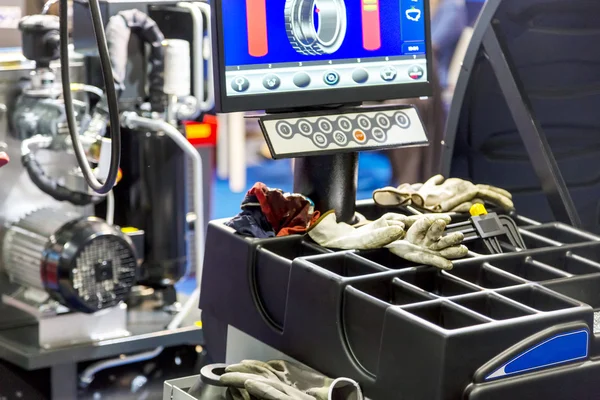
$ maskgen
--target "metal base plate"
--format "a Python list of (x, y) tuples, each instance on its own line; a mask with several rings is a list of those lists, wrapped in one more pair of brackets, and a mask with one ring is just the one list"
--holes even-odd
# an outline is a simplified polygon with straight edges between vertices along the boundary
[[(129, 354), (150, 350), (160, 346), (168, 347), (182, 345), (199, 345), (204, 343), (202, 330), (194, 325), (171, 330), (164, 329), (173, 317), (163, 312), (135, 310), (129, 310), (126, 330), (130, 332), (130, 336), (111, 339), (100, 340), (96, 342), (46, 349), (39, 346), (39, 330), (37, 324), (0, 329), (0, 359), (7, 361), (27, 370), (33, 370), (51, 367), (58, 364), (82, 362), (117, 356), (124, 353)], [(4, 315), (9, 309), (14, 314), (14, 308), (6, 305), (0, 305), (0, 315)], [(65, 331), (72, 328), (68, 325), (64, 325), (61, 330)]]

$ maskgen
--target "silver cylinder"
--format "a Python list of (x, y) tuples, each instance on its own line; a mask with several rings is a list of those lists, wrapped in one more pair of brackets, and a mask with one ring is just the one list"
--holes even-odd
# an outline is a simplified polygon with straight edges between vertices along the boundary
[(50, 237), (62, 226), (72, 219), (77, 215), (63, 212), (58, 212), (52, 209), (40, 209), (29, 214), (8, 228), (5, 234), (2, 246), (2, 259), (5, 270), (9, 277), (11, 282), (44, 290), (44, 286), (40, 272), (40, 267), (43, 261), (43, 255)]
[(165, 53), (164, 60), (164, 93), (168, 95), (179, 97), (189, 96), (191, 91), (191, 72), (190, 49), (189, 41), (177, 39), (167, 39), (163, 43)]

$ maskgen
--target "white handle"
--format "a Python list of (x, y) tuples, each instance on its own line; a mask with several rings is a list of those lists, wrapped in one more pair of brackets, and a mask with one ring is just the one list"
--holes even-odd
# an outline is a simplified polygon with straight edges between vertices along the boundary
[[(178, 7), (189, 9), (193, 22), (193, 37), (194, 46), (193, 50), (194, 64), (194, 75), (193, 79), (194, 95), (197, 100), (199, 110), (203, 112), (211, 110), (214, 105), (214, 85), (212, 61), (212, 47), (210, 26), (211, 10), (209, 4), (198, 2), (196, 3), (184, 2), (177, 3)], [(205, 98), (204, 75), (204, 63), (206, 60), (208, 64), (208, 71), (207, 78), (208, 90)], [(208, 43), (208, 47), (205, 46), (206, 41), (204, 35), (204, 25), (203, 16), (207, 19)]]

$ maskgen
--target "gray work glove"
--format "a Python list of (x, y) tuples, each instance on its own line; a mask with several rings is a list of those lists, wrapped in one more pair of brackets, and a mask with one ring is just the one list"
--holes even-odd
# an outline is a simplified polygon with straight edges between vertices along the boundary
[(317, 243), (323, 247), (347, 250), (362, 250), (382, 248), (386, 245), (404, 237), (407, 217), (403, 215), (394, 213), (387, 213), (377, 220), (370, 222), (363, 222), (360, 227), (355, 227), (342, 222), (338, 223), (334, 212), (330, 211), (326, 213), (309, 228), (308, 235)]
[(353, 381), (346, 379), (334, 381), (309, 368), (290, 362), (279, 360), (264, 362), (252, 360), (245, 360), (238, 364), (234, 364), (226, 368), (226, 373), (221, 376), (220, 381), (229, 388), (227, 397), (236, 400), (262, 399), (269, 400), (328, 400), (333, 398), (342, 400), (363, 400), (362, 393), (359, 386)]
[(456, 178), (445, 179), (442, 175), (436, 175), (423, 184), (404, 184), (396, 188), (387, 187), (373, 192), (373, 198), (376, 203), (383, 206), (396, 206), (412, 204), (432, 212), (469, 212), (471, 205), (489, 203), (507, 210), (513, 209), (512, 195), (506, 190), (487, 185), (476, 185), (468, 181)]
[(465, 246), (461, 244), (464, 239), (464, 235), (460, 232), (456, 232), (443, 236), (446, 226), (450, 221), (450, 217), (446, 215), (440, 215), (431, 214), (419, 216), (417, 220), (408, 230), (404, 239), (396, 241), (386, 246), (392, 253), (406, 260), (420, 264), (433, 266), (441, 269), (448, 270), (452, 269), (453, 265), (450, 260), (462, 258), (467, 255), (468, 250)]

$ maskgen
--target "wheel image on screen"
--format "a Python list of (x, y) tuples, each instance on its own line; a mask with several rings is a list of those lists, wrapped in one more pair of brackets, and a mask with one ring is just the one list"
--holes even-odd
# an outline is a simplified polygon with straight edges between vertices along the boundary
[(333, 54), (339, 49), (343, 42), (346, 34), (347, 24), (346, 9), (344, 0), (286, 0), (285, 7), (285, 19), (288, 38), (293, 48), (299, 53), (305, 55), (314, 55)]

